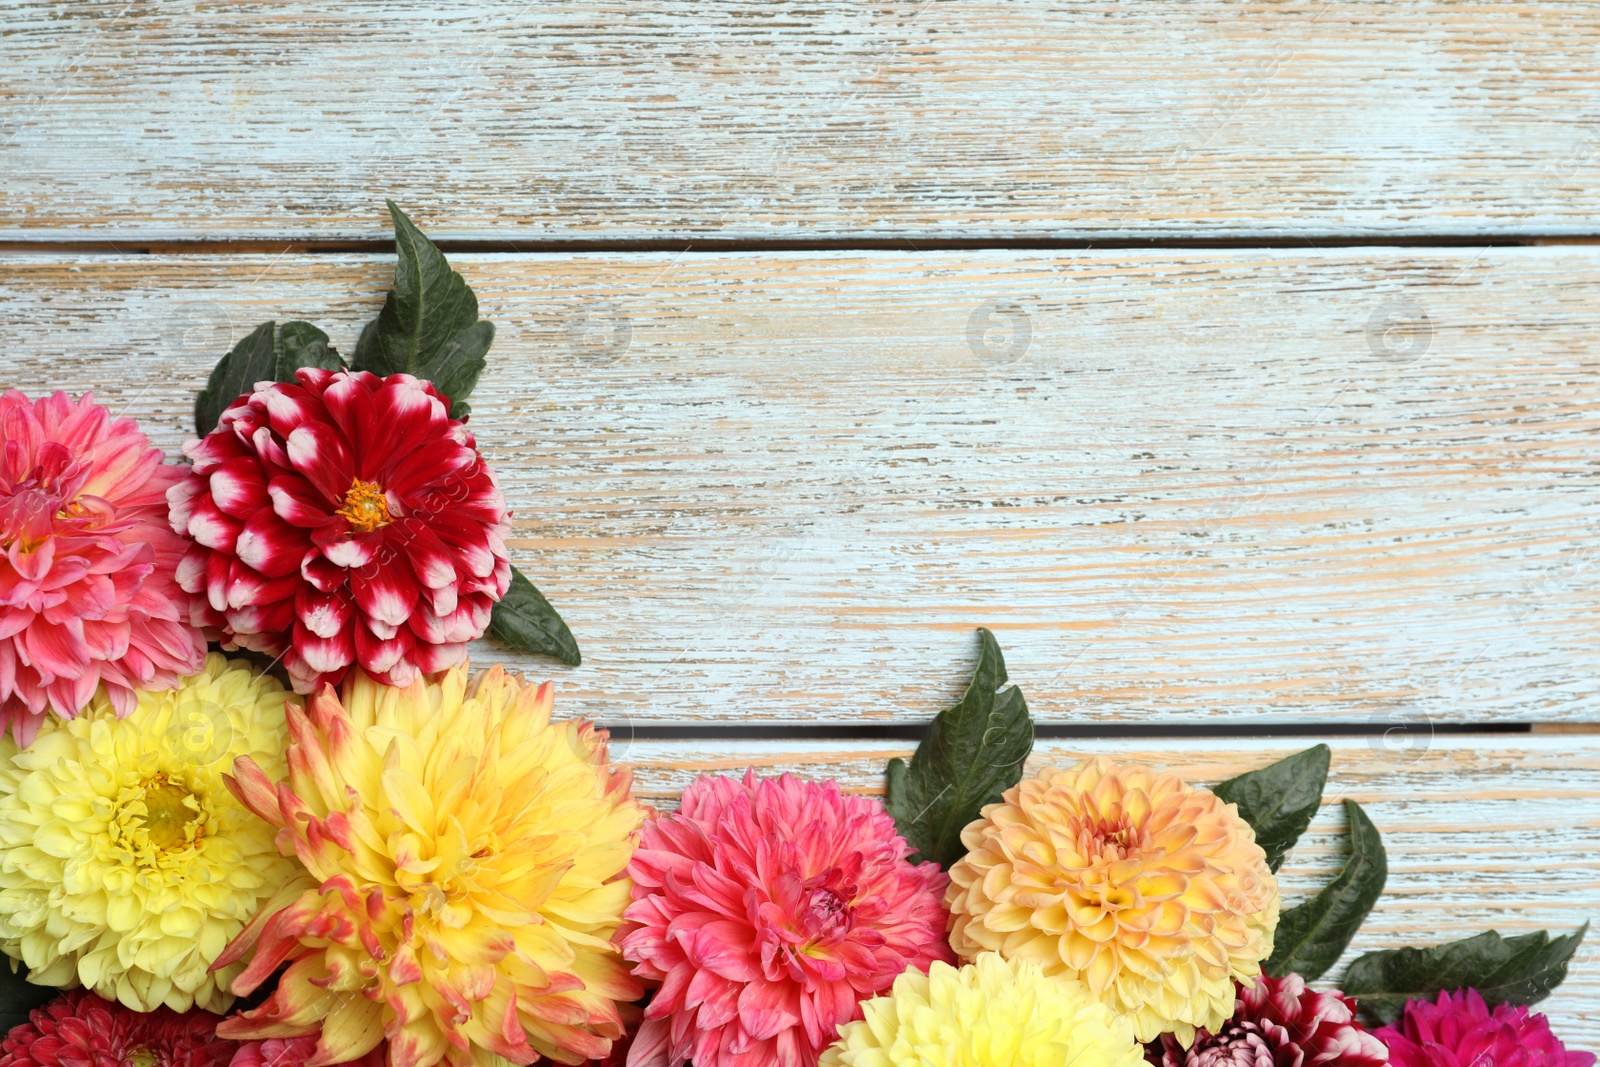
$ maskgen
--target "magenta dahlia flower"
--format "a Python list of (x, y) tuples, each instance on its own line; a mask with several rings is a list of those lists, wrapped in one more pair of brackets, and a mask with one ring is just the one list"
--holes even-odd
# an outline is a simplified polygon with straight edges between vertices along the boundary
[[(309, 1062), (319, 1042), (319, 1037), (314, 1034), (310, 1036), (240, 1042), (229, 1067), (302, 1067)], [(387, 1057), (386, 1046), (381, 1043), (359, 1059), (346, 1061), (334, 1067), (384, 1067)]]
[(1233, 1017), (1215, 1034), (1199, 1029), (1191, 1047), (1185, 1049), (1173, 1034), (1166, 1034), (1146, 1047), (1147, 1060), (1158, 1067), (1384, 1067), (1390, 1061), (1384, 1045), (1355, 1020), (1355, 1002), (1339, 993), (1310, 990), (1300, 975), (1289, 974), (1281, 978), (1261, 976), (1250, 986), (1238, 985)]
[(178, 1013), (163, 1007), (151, 1012), (138, 1012), (85, 991), (73, 991), (51, 1001), (31, 1013), (29, 1021), (13, 1028), (0, 1042), (0, 1067), (226, 1067), (235, 1052), (235, 1042), (214, 1036), (220, 1017), (200, 1010)]
[(228, 645), (281, 656), (298, 692), (339, 682), (354, 663), (385, 685), (405, 686), (418, 676), (461, 664), (468, 642), (484, 634), (493, 603), (506, 593), (511, 573), (504, 540), (510, 528), (506, 502), (464, 423), (449, 418), (447, 401), (428, 383), (409, 375), (301, 369), (292, 383), (263, 383), (225, 410), (215, 431), (185, 449), (194, 462), (194, 474), (169, 492), (172, 525), (196, 541), (177, 572), (184, 589), (203, 596), (201, 621), (222, 627)]
[(8, 724), (22, 746), (31, 742), (48, 710), (69, 718), (81, 711), (102, 684), (119, 716), (133, 711), (136, 689), (175, 688), (180, 677), (198, 671), (205, 653), (204, 636), (189, 621), (191, 597), (180, 588), (175, 575), (188, 543), (167, 526), (165, 493), (184, 476), (181, 468), (163, 465), (163, 456), (129, 418), (114, 418), (88, 394), (75, 401), (62, 392), (36, 401), (13, 389), (0, 396), (0, 731)]
[(757, 781), (752, 770), (742, 780), (705, 776), (688, 786), (678, 812), (646, 823), (629, 869), (635, 888), (619, 943), (641, 978), (660, 983), (629, 1053), (628, 1067), (678, 1067), (691, 1059), (696, 1067), (813, 1067), (841, 1024), (861, 1017), (859, 1001), (885, 991), (908, 966), (925, 970), (935, 961), (954, 962), (945, 937), (947, 914), (941, 902), (948, 879), (936, 864), (912, 865), (909, 848), (881, 803), (841, 793), (836, 782), (805, 782), (789, 775)]
[(1597, 1057), (1589, 1052), (1568, 1051), (1550, 1030), (1547, 1018), (1524, 1005), (1501, 1004), (1490, 1010), (1477, 990), (1467, 989), (1440, 993), (1436, 1001), (1408, 1000), (1398, 1025), (1378, 1029), (1374, 1034), (1386, 1044), (1393, 1067), (1592, 1067)]

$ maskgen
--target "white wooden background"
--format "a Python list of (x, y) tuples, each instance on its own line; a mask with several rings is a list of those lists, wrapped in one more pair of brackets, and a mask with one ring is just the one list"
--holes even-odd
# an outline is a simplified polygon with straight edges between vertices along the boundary
[[(1600, 628), (1596, 628), (1600, 284), (1600, 3), (885, 0), (881, 3), (473, 2), (57, 4), (10, 0), (0, 13), (0, 386), (94, 390), (175, 450), (189, 430), (193, 392), (231, 341), (265, 318), (310, 318), (346, 347), (379, 304), (388, 272), (386, 194), (450, 249), (500, 331), (473, 422), (517, 509), (515, 556), (570, 620), (587, 654), (583, 668), (519, 661), (558, 680), (563, 708), (609, 721), (647, 796), (665, 805), (700, 771), (788, 767), (880, 790), (882, 761), (906, 746), (861, 731), (923, 721), (960, 691), (980, 623), (995, 630), (1039, 720), (1065, 730), (1145, 736), (1041, 742), (1039, 758), (1117, 751), (1211, 782), (1311, 742), (1263, 735), (1283, 726), (1338, 732), (1329, 813), (1291, 858), (1285, 883), (1300, 894), (1338, 865), (1332, 802), (1348, 794), (1368, 805), (1391, 849), (1391, 885), (1356, 950), (1496, 929), (1569, 929), (1600, 912)], [(1600, 949), (1585, 948), (1547, 1010), (1572, 1045), (1600, 1045)], [(807, 728), (811, 740), (728, 740), (749, 723)], [(1413, 722), (1403, 747), (1383, 732)]]

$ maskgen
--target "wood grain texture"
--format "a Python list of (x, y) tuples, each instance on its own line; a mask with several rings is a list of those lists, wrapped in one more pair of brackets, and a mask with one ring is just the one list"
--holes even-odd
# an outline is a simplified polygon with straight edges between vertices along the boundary
[(1600, 198), (1594, 163), (1600, 156), (1600, 7), (1576, 0), (1497, 3), (1278, 2), (917, 0), (781, 2), (464, 2), (438, 8), (389, 0), (337, 5), (274, 2), (78, 4), (17, 0), (0, 28), (0, 240), (350, 239), (388, 237), (381, 197), (392, 194), (441, 237), (509, 240), (1118, 238), (1594, 234)]
[[(1596, 720), (1598, 425), (1599, 247), (1420, 252), (1369, 249), (1290, 252), (456, 256), (500, 330), (472, 421), (518, 515), (513, 555), (569, 619), (588, 657), (575, 672), (541, 659), (521, 666), (561, 676), (577, 711), (613, 722), (920, 720), (952, 702), (975, 656), (974, 626), (994, 628), (1037, 716), (1047, 722)], [(230, 342), (267, 316), (311, 318), (347, 349), (388, 285), (389, 257), (15, 256), (0, 260), (4, 385), (97, 391), (175, 452), (190, 429), (193, 395)], [(486, 642), (478, 661), (508, 658)]]
[[(1346, 796), (1361, 803), (1383, 835), (1391, 869), (1384, 895), (1341, 962), (1326, 978), (1335, 983), (1350, 958), (1373, 949), (1439, 943), (1492, 928), (1507, 934), (1543, 929), (1568, 932), (1600, 914), (1600, 749), (1595, 738), (1437, 738), (1402, 753), (1358, 740), (1331, 739), (1335, 752), (1322, 812), (1279, 871), (1286, 902), (1293, 903), (1324, 886), (1344, 862), (1343, 817), (1337, 805)], [(738, 774), (748, 765), (765, 774), (787, 771), (810, 777), (838, 778), (852, 791), (881, 794), (884, 762), (908, 750), (880, 744), (633, 743), (623, 732), (614, 736), (615, 749), (634, 769), (637, 792), (664, 809), (672, 807), (683, 787), (700, 773)], [(1030, 767), (1101, 754), (1169, 769), (1192, 782), (1209, 785), (1312, 744), (1309, 740), (1285, 742), (1193, 741), (1041, 742)], [(1576, 955), (1567, 982), (1540, 1006), (1571, 1049), (1600, 1047), (1600, 944), (1592, 936)]]

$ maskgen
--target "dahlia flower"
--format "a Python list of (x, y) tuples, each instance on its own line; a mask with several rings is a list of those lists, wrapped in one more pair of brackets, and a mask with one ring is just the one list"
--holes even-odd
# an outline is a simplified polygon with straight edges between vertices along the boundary
[(199, 1010), (179, 1014), (163, 1007), (151, 1012), (139, 1012), (83, 991), (69, 992), (33, 1011), (28, 1022), (16, 1026), (0, 1042), (0, 1067), (227, 1067), (234, 1052), (234, 1043), (214, 1036), (219, 1017)]
[(678, 1067), (691, 1058), (696, 1067), (811, 1066), (841, 1024), (860, 1017), (859, 1001), (887, 989), (901, 972), (952, 958), (943, 935), (946, 917), (939, 898), (947, 880), (936, 864), (911, 865), (908, 847), (880, 802), (841, 794), (836, 782), (804, 782), (789, 775), (758, 781), (751, 770), (741, 780), (704, 776), (686, 788), (678, 812), (649, 822), (629, 870), (635, 885), (621, 944), (640, 977), (663, 983), (649, 1004), (628, 1061), (631, 1067)]
[(115, 418), (87, 394), (75, 402), (62, 392), (33, 402), (16, 389), (0, 394), (0, 730), (9, 725), (21, 746), (30, 743), (49, 709), (66, 718), (79, 713), (102, 685), (120, 715), (132, 711), (135, 689), (172, 688), (180, 675), (196, 671), (206, 651), (202, 634), (189, 624), (189, 600), (174, 577), (187, 542), (166, 526), (165, 492), (183, 476), (179, 468), (167, 466), (131, 418)]
[(50, 720), (26, 751), (0, 739), (0, 949), (25, 963), (35, 984), (68, 987), (79, 983), (136, 1010), (203, 1008), (221, 1012), (232, 1003), (226, 984), (240, 968), (210, 973), (222, 950), (296, 871), (274, 846), (273, 828), (240, 805), (223, 781), (237, 756), (282, 769), (287, 693), (276, 681), (212, 653), (201, 671), (172, 691), (140, 692), (134, 712), (119, 720), (103, 695), (75, 720)]
[(605, 1055), (624, 1029), (617, 1002), (631, 1002), (643, 993), (611, 943), (632, 889), (625, 873), (645, 813), (629, 796), (630, 775), (608, 769), (604, 734), (583, 723), (551, 724), (552, 686), (523, 686), (497, 666), (479, 676), (470, 691), (464, 668), (394, 689), (355, 671), (338, 695), (330, 687), (289, 713), (288, 779), (281, 781), (248, 757), (237, 762), (235, 790), (251, 809), (278, 828), (281, 847), (293, 850), (309, 873), (287, 906), (267, 910), (222, 958), (253, 957), (233, 990), (248, 995), (290, 962), (265, 1003), (224, 1023), (221, 1032), (239, 1040), (319, 1035), (309, 1067), (360, 1059), (386, 1037), (390, 1067), (532, 1062), (538, 1055), (569, 1064)]
[(961, 833), (969, 854), (953, 866), (947, 900), (952, 913), (951, 944), (964, 959), (986, 950), (1039, 962), (1046, 974), (1080, 979), (1114, 1011), (1128, 1016), (1142, 1042), (1171, 1031), (1188, 1048), (1198, 1026), (1215, 1032), (1233, 1014), (1236, 979), (1254, 978), (1271, 949), (1279, 911), (1278, 886), (1249, 825), (1210, 791), (1190, 788), (1174, 775), (1114, 763), (1101, 756), (1064, 769), (1050, 767), (1016, 785)]
[(841, 1027), (839, 1040), (822, 1054), (820, 1067), (1144, 1067), (1129, 1021), (1113, 1013), (1079, 981), (1047, 977), (1034, 962), (984, 953), (971, 965), (956, 968), (936, 962), (926, 974), (910, 969), (895, 980), (891, 994), (864, 1003), (864, 1018)]
[[(318, 1043), (315, 1036), (277, 1038), (239, 1043), (229, 1067), (302, 1067), (312, 1056)], [(336, 1067), (383, 1067), (387, 1050), (380, 1044), (361, 1057), (344, 1062)]]
[(1476, 989), (1440, 992), (1435, 1002), (1420, 999), (1408, 1001), (1397, 1026), (1379, 1028), (1375, 1034), (1387, 1047), (1393, 1067), (1593, 1067), (1597, 1059), (1593, 1053), (1569, 1051), (1551, 1031), (1547, 1018), (1523, 1005), (1501, 1004), (1490, 1010)]
[(1385, 1067), (1390, 1058), (1382, 1042), (1355, 1021), (1354, 1001), (1336, 992), (1312, 992), (1299, 975), (1291, 973), (1281, 978), (1259, 977), (1254, 984), (1240, 983), (1233, 1015), (1217, 1032), (1200, 1031), (1187, 1050), (1169, 1033), (1147, 1048), (1147, 1058), (1154, 1067)]
[(340, 682), (354, 663), (380, 682), (399, 686), (464, 661), (467, 643), (485, 633), (492, 605), (507, 592), (511, 571), (504, 540), (510, 528), (505, 499), (464, 424), (449, 417), (447, 401), (428, 383), (407, 375), (301, 369), (293, 383), (263, 383), (227, 408), (214, 432), (186, 447), (194, 473), (168, 493), (173, 527), (196, 541), (176, 572), (184, 590), (201, 595), (195, 621), (221, 627), (229, 645), (281, 656), (298, 693)]

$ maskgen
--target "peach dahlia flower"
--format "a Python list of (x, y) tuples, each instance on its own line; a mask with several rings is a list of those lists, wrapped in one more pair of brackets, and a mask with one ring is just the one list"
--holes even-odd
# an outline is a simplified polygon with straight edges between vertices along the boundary
[(1210, 791), (1188, 787), (1178, 777), (1100, 757), (1065, 768), (1048, 768), (1016, 785), (962, 832), (969, 854), (950, 869), (951, 944), (964, 959), (986, 950), (1038, 962), (1047, 974), (1078, 979), (1113, 1010), (1128, 1017), (1142, 1042), (1170, 1032), (1187, 1048), (1199, 1027), (1215, 1031), (1233, 1014), (1236, 979), (1252, 979), (1271, 952), (1279, 911), (1279, 888), (1250, 826)]
[(386, 1039), (388, 1067), (478, 1067), (546, 1058), (569, 1065), (606, 1055), (625, 1029), (619, 1007), (643, 994), (611, 941), (633, 888), (625, 874), (645, 812), (629, 795), (630, 775), (608, 769), (604, 734), (583, 722), (551, 723), (552, 686), (525, 686), (495, 666), (469, 687), (465, 668), (393, 689), (354, 672), (338, 695), (327, 686), (301, 711), (289, 710), (288, 779), (276, 783), (249, 759), (238, 760), (236, 789), (245, 804), (277, 828), (280, 847), (297, 855), (309, 874), (240, 936), (220, 962), (254, 954), (233, 989), (245, 996), (290, 963), (263, 1005), (226, 1021), (218, 1032), (229, 1038), (255, 1040), (320, 1035), (305, 1067), (322, 1067), (362, 1058)]

